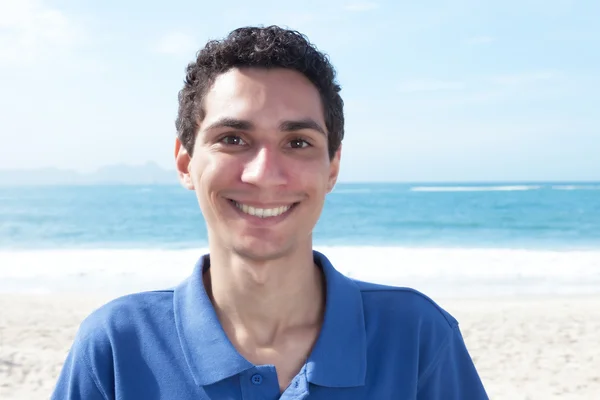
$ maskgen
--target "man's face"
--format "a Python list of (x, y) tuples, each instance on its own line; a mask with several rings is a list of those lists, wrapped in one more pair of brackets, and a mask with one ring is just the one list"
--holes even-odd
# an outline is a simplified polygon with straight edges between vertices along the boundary
[(298, 72), (282, 69), (233, 69), (217, 77), (203, 101), (204, 118), (200, 125), (192, 157), (177, 143), (177, 164), (183, 184), (196, 192), (199, 204), (207, 223), (211, 245), (220, 247), (256, 261), (265, 261), (292, 254), (296, 249), (309, 249), (312, 245), (312, 231), (321, 213), (326, 195), (334, 186), (339, 171), (340, 151), (330, 161), (322, 105), (318, 90), (310, 81)]

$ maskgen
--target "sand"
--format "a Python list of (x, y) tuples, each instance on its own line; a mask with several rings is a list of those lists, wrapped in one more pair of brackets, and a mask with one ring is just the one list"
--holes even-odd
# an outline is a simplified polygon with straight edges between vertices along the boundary
[[(512, 400), (527, 399), (600, 399), (600, 296), (584, 297), (498, 299), (437, 300), (449, 311), (459, 319), (468, 346), (491, 398)], [(63, 361), (80, 322), (92, 310), (107, 300), (107, 296), (78, 295), (58, 296), (54, 295), (2, 294), (0, 298), (0, 399), (48, 399)]]

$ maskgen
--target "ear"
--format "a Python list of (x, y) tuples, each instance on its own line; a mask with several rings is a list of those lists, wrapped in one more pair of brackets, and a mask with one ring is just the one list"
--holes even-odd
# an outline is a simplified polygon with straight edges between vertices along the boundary
[(192, 180), (190, 174), (190, 169), (191, 157), (179, 139), (177, 137), (175, 144), (175, 158), (176, 166), (180, 183), (186, 188), (190, 190), (194, 190), (195, 188)]
[(330, 193), (333, 189), (337, 181), (339, 173), (340, 168), (341, 154), (342, 148), (341, 143), (340, 145), (330, 162), (330, 172), (328, 180), (327, 192)]

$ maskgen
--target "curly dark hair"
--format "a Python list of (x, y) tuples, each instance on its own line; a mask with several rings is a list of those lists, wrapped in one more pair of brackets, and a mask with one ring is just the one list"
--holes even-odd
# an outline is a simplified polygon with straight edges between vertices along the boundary
[(202, 100), (217, 76), (235, 67), (284, 68), (295, 70), (307, 77), (317, 88), (321, 97), (328, 138), (328, 148), (330, 159), (340, 147), (344, 134), (344, 124), (343, 101), (339, 93), (341, 89), (340, 85), (336, 82), (335, 71), (326, 54), (322, 53), (301, 33), (276, 26), (267, 27), (243, 27), (232, 31), (225, 39), (209, 41), (204, 48), (198, 52), (196, 60), (187, 66), (184, 84), (178, 95), (179, 107), (176, 123), (177, 134), (185, 149), (192, 155), (195, 139), (203, 117)]

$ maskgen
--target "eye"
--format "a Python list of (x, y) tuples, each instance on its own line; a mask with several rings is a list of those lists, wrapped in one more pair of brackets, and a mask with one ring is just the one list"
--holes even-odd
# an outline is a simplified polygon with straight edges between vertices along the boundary
[(219, 141), (222, 143), (226, 145), (235, 146), (242, 146), (246, 144), (246, 143), (241, 137), (233, 135), (229, 135), (224, 137)]
[(297, 149), (302, 148), (308, 147), (311, 145), (305, 140), (301, 139), (297, 138), (299, 139), (294, 139), (289, 142), (290, 147)]

